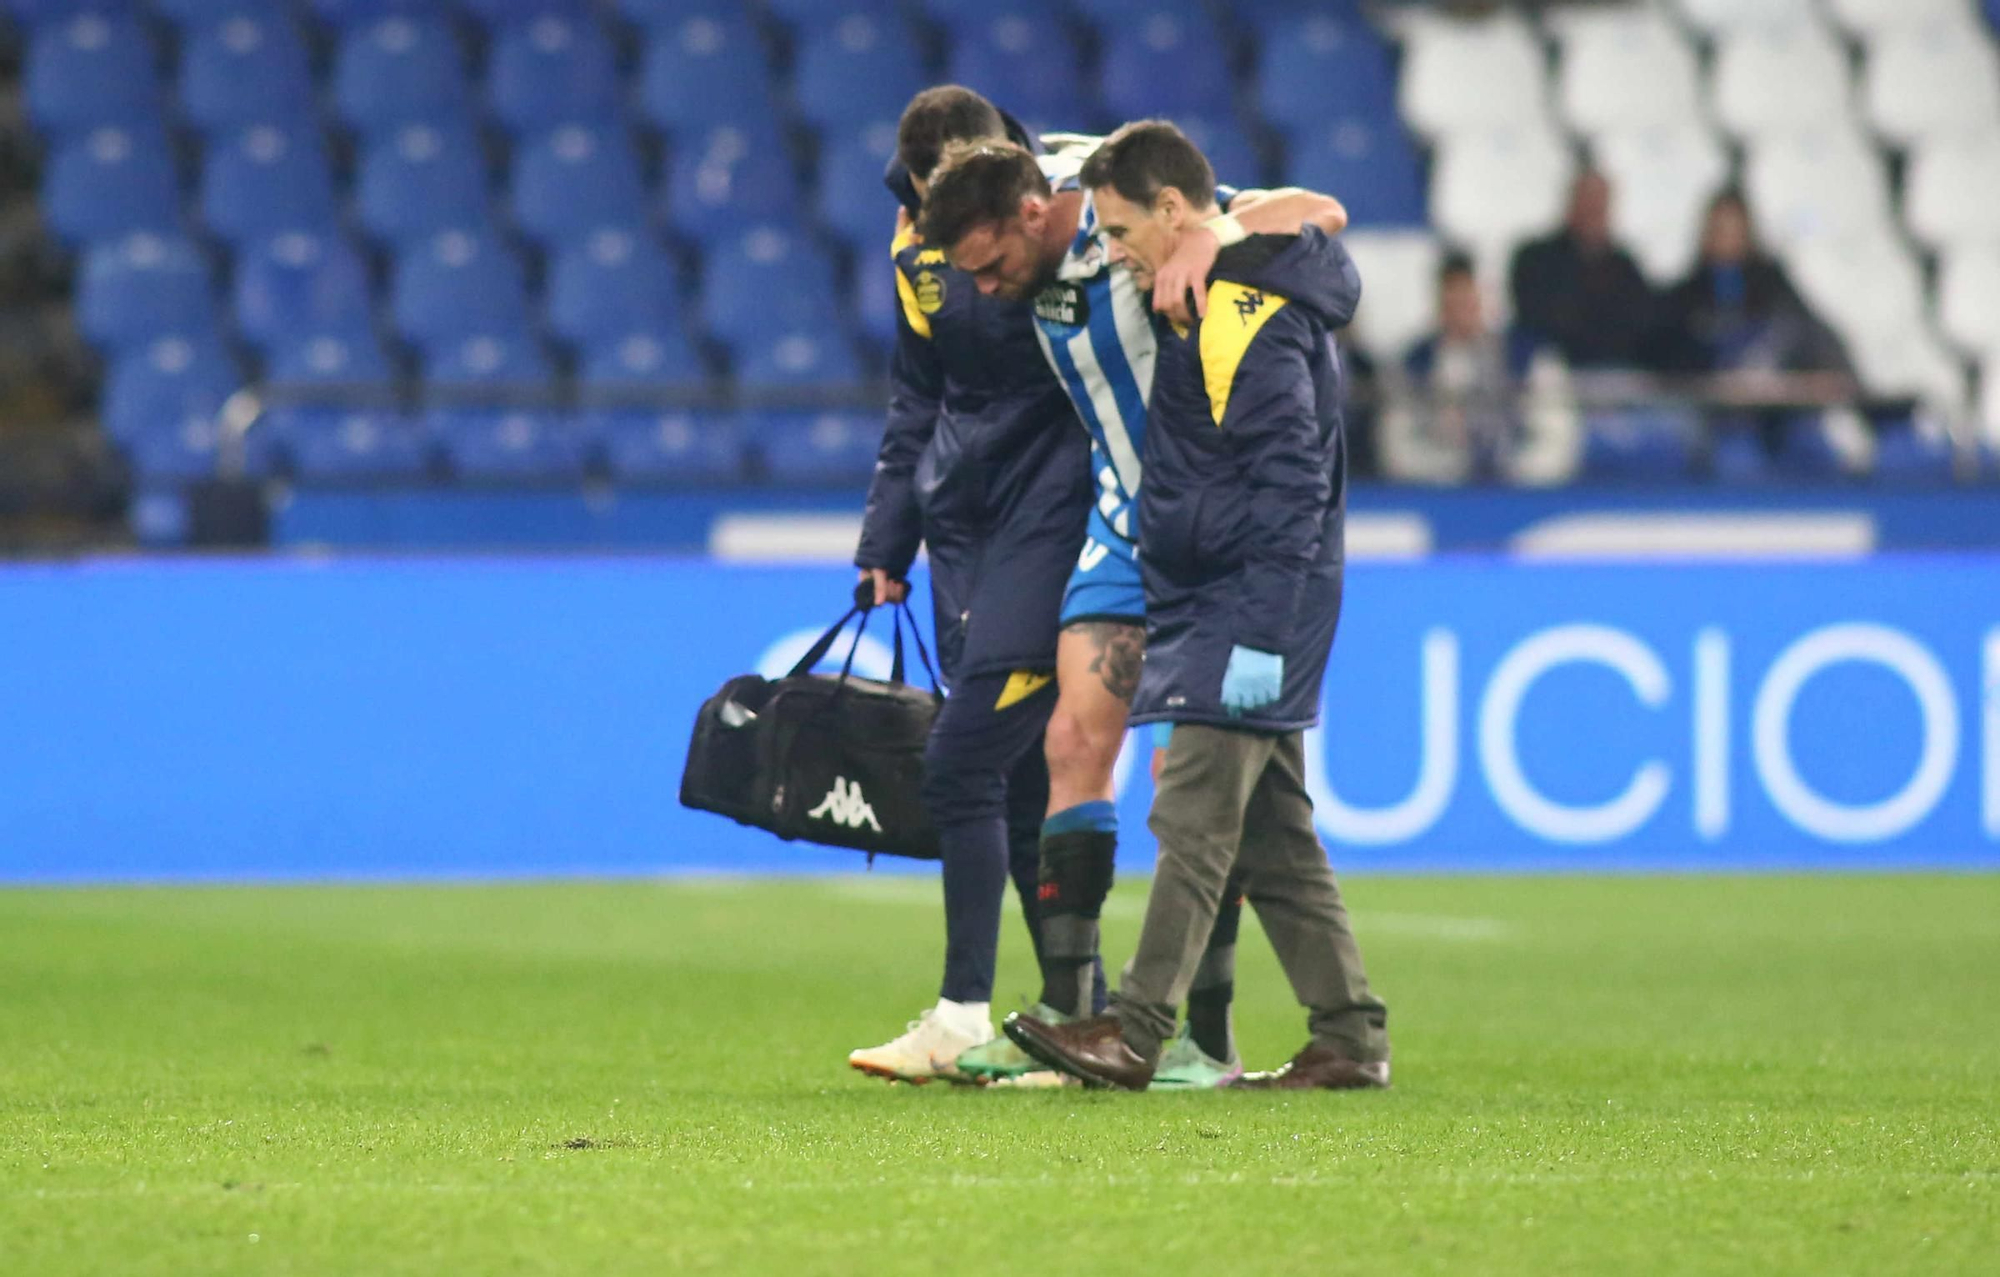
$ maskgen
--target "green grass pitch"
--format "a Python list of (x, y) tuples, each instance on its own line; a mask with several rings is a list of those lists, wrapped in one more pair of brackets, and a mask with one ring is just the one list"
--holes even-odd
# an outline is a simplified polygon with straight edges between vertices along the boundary
[[(1062, 1273), (1066, 1274), (2000, 1273), (2000, 877), (1357, 878), (1348, 893), (1376, 983), (1392, 1006), (1396, 1090), (1362, 1095), (1012, 1093), (885, 1085), (848, 1072), (844, 1052), (889, 1036), (933, 996), (940, 928), (934, 879), (878, 875), (843, 880), (9, 891), (0, 902), (0, 1274)], [(1252, 1066), (1276, 1064), (1302, 1041), (1302, 1023), (1260, 937), (1245, 926), (1240, 1031)], [(1145, 884), (1124, 882), (1106, 924), (1111, 955), (1128, 953)], [(1003, 949), (1002, 998), (1033, 991), (1024, 940), (1011, 920)]]

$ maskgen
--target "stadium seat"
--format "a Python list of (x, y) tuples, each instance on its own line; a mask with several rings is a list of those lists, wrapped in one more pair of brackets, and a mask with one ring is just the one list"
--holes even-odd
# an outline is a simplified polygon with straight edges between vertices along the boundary
[(426, 244), (407, 247), (396, 261), (392, 308), (399, 332), (421, 346), (436, 347), (453, 339), (492, 331), (523, 332), (528, 328), (527, 298), (521, 266), (509, 250), (493, 238), (460, 231), (445, 231)]
[(1085, 74), (1077, 47), (1069, 41), (1050, 38), (1054, 19), (1030, 6), (999, 7), (957, 29), (945, 79), (975, 89), (1022, 119), (1037, 131), (1072, 131), (1095, 128), (1099, 120), (1090, 77)]
[(157, 119), (160, 111), (159, 77), (152, 43), (137, 19), (93, 10), (35, 27), (28, 42), (23, 93), (29, 117), (42, 132), (59, 136), (105, 125), (125, 125)]
[(851, 120), (897, 119), (906, 103), (926, 83), (917, 46), (895, 14), (834, 5), (799, 30), (793, 88), (794, 101), (802, 118), (824, 129)]
[(573, 483), (583, 478), (587, 456), (587, 436), (577, 422), (540, 413), (449, 408), (430, 414), (429, 432), (441, 443), (453, 472), (461, 479), (475, 481), (534, 481)]
[(292, 24), (278, 10), (264, 17), (238, 12), (218, 22), (192, 29), (183, 39), (180, 81), (181, 107), (191, 122), (206, 133), (218, 134), (268, 120), (296, 124), (310, 121), (313, 111), (313, 88), (305, 48)]
[(505, 328), (497, 324), (474, 324), (471, 333), (419, 346), (424, 379), (431, 388), (466, 389), (545, 389), (553, 382), (554, 369), (536, 341), (524, 331)]
[(1592, 414), (1586, 423), (1578, 477), (1584, 481), (1668, 483), (1681, 482), (1693, 478), (1699, 423), (1687, 414), (1669, 411), (1633, 411)]
[(391, 245), (431, 239), (444, 230), (485, 227), (491, 219), (486, 168), (477, 136), (470, 128), (424, 123), (405, 124), (367, 141), (360, 152), (356, 181), (355, 205), (360, 224), (373, 236)]
[(1393, 117), (1368, 116), (1339, 119), (1309, 135), (1294, 136), (1289, 147), (1285, 178), (1288, 183), (1334, 194), (1344, 203), (1354, 226), (1415, 226), (1427, 222), (1423, 165), (1413, 144)]
[(1830, 34), (1816, 25), (1735, 28), (1719, 41), (1710, 88), (1716, 119), (1735, 136), (1750, 138), (1822, 126), (1830, 120), (1843, 121), (1851, 117), (1853, 96), (1846, 55)]
[(1155, 117), (1220, 117), (1234, 114), (1233, 90), (1227, 59), (1227, 44), (1213, 22), (1197, 11), (1183, 12), (1155, 12), (1104, 31), (1100, 71), (1102, 96), (1109, 114), (1122, 120)]
[(541, 18), (553, 16), (572, 21), (587, 22), (596, 0), (458, 0), (467, 14), (492, 29), (498, 30), (517, 24), (531, 23)]
[(1420, 15), (1408, 25), (1409, 36), (1400, 87), (1402, 117), (1421, 133), (1440, 138), (1462, 131), (1510, 128), (1545, 128), (1548, 117), (1544, 53), (1529, 29), (1510, 13), (1478, 21)]
[[(141, 9), (140, 0), (7, 0), (0, 8), (0, 15), (9, 18), (20, 27), (32, 30), (55, 22), (65, 21), (84, 14), (128, 16)], [(179, 0), (181, 4), (199, 0)]]
[(1949, 138), (1926, 143), (1912, 155), (1905, 174), (1904, 211), (1910, 229), (1927, 244), (1940, 249), (1966, 242), (2000, 243), (2000, 139)]
[(718, 20), (739, 21), (744, 17), (740, 0), (616, 0), (615, 7), (622, 18), (647, 31), (662, 27), (679, 27), (691, 18), (709, 18)]
[(48, 161), (42, 187), (43, 213), (50, 228), (71, 246), (114, 238), (140, 231), (171, 233), (180, 228), (179, 189), (166, 134), (156, 123), (131, 126), (102, 126), (58, 143)]
[(1876, 434), (1871, 480), (1879, 484), (1932, 486), (1950, 483), (1954, 479), (1954, 446), (1932, 423), (1932, 418), (1891, 422)]
[(1566, 12), (1561, 23), (1561, 66), (1557, 89), (1562, 114), (1572, 127), (1586, 134), (1677, 124), (1699, 116), (1700, 87), (1695, 57), (1681, 34), (1656, 12), (1632, 7)]
[(157, 338), (111, 361), (105, 383), (103, 413), (106, 435), (120, 442), (174, 428), (190, 419), (213, 420), (227, 398), (243, 385), (242, 374), (210, 331), (193, 331)]
[(1716, 483), (1733, 486), (1752, 486), (1767, 483), (1772, 477), (1772, 461), (1756, 432), (1751, 428), (1754, 423), (1746, 416), (1716, 423), (1710, 431), (1711, 439), (1708, 459), (1709, 477)]
[(274, 409), (251, 431), (267, 430), (290, 458), (293, 477), (302, 484), (340, 484), (424, 478), (430, 469), (433, 446), (423, 421), (388, 412), (343, 410), (318, 406)]
[(604, 227), (637, 228), (646, 221), (646, 196), (637, 158), (622, 126), (597, 127), (569, 124), (523, 142), (516, 153), (513, 178), (513, 212), (521, 228), (548, 244), (579, 238)]
[(636, 330), (617, 338), (595, 341), (578, 349), (577, 380), (587, 397), (621, 397), (636, 389), (668, 387), (687, 388), (701, 386), (710, 380), (710, 370), (678, 325), (642, 331)]
[(371, 322), (371, 300), (368, 270), (360, 255), (336, 235), (294, 232), (252, 245), (238, 256), (234, 282), (234, 309), (239, 328), (247, 339), (262, 347), (272, 346), (300, 333), (350, 333), (369, 329)]
[(1955, 249), (1941, 261), (1938, 294), (1938, 319), (1945, 334), (1970, 354), (2000, 349), (2000, 238), (1993, 243), (1964, 245)]
[(646, 237), (628, 230), (606, 229), (560, 247), (549, 259), (547, 302), (551, 330), (574, 345), (617, 339), (631, 333), (670, 325), (678, 307), (679, 279), (669, 257)]
[(770, 99), (770, 76), (756, 31), (740, 13), (685, 16), (649, 30), (641, 59), (638, 94), (644, 118), (670, 134), (678, 150), (691, 139), (728, 125), (775, 138), (779, 130)]
[(201, 196), (202, 217), (208, 228), (235, 245), (292, 231), (320, 232), (334, 226), (338, 213), (328, 160), (317, 133), (258, 123), (210, 144), (204, 163)]
[(264, 379), (278, 385), (338, 387), (350, 392), (358, 390), (387, 397), (395, 372), (371, 325), (329, 331), (304, 329), (282, 335), (265, 349)]
[(1728, 178), (1729, 160), (1717, 138), (1702, 124), (1689, 121), (1674, 125), (1603, 135), (1594, 140), (1591, 155), (1613, 185), (1612, 217), (1614, 232), (1656, 285), (1677, 282), (1692, 265), (1697, 254), (1700, 229), (1708, 201)]
[(1333, 119), (1373, 115), (1386, 119), (1394, 118), (1396, 81), (1390, 50), (1363, 19), (1312, 14), (1275, 25), (1264, 34), (1257, 85), (1259, 108), (1264, 119), (1278, 128), (1297, 133), (1315, 133)]
[(498, 31), (489, 53), (488, 94), (495, 117), (517, 136), (571, 123), (601, 125), (616, 119), (620, 88), (614, 52), (608, 40), (587, 15), (581, 17), (557, 11), (510, 22)]
[(885, 249), (893, 232), (896, 202), (882, 183), (886, 166), (895, 153), (896, 127), (894, 121), (883, 121), (843, 133), (823, 144), (819, 156), (818, 205), (821, 221), (864, 256), (875, 256)]
[(900, 304), (895, 283), (896, 273), (885, 252), (879, 257), (863, 251), (857, 255), (855, 295), (856, 316), (861, 335), (879, 349), (885, 350), (893, 344), (897, 335), (896, 317)]
[(1183, 115), (1175, 118), (1175, 123), (1202, 151), (1209, 162), (1218, 182), (1240, 190), (1265, 187), (1269, 182), (1263, 158), (1249, 136), (1233, 116), (1210, 118)]
[(743, 438), (740, 424), (735, 417), (718, 414), (656, 413), (633, 410), (608, 410), (591, 415), (590, 429), (600, 439), (612, 478), (626, 483), (702, 486), (740, 481), (743, 477)]
[(364, 135), (414, 121), (434, 121), (462, 116), (466, 101), (465, 75), (460, 50), (451, 29), (441, 19), (391, 16), (346, 30), (340, 37), (333, 73), (332, 95), (340, 116)]
[(1113, 28), (1133, 26), (1159, 14), (1168, 14), (1177, 17), (1199, 19), (1207, 17), (1205, 0), (1071, 0), (1072, 6), (1085, 21), (1097, 27), (1101, 36)]
[(1427, 230), (1372, 230), (1363, 228), (1348, 231), (1342, 239), (1363, 279), (1363, 294), (1350, 335), (1381, 361), (1399, 361), (1412, 344), (1436, 328), (1437, 273), (1442, 253), (1435, 236)]
[(733, 347), (733, 371), (737, 385), (750, 390), (771, 390), (854, 384), (862, 380), (862, 369), (836, 318), (829, 314), (787, 331), (743, 339)]
[(1798, 286), (1820, 316), (1840, 333), (1851, 351), (1877, 339), (1887, 330), (1924, 325), (1925, 297), (1921, 270), (1900, 241), (1886, 232), (1843, 238), (1820, 237), (1795, 246), (1788, 258)]
[(1824, 0), (1829, 13), (1842, 27), (1867, 41), (1894, 32), (1925, 28), (1945, 28), (1963, 35), (1977, 35), (1978, 29), (1973, 0)]
[(768, 139), (756, 139), (734, 126), (722, 126), (674, 152), (664, 187), (664, 216), (677, 231), (700, 244), (738, 235), (745, 227), (767, 223), (793, 223), (802, 211), (802, 197), (790, 159), (781, 146)]
[(883, 430), (879, 418), (871, 413), (767, 413), (751, 418), (751, 440), (767, 471), (773, 478), (800, 484), (847, 485), (865, 481), (873, 472)]
[(1906, 145), (1944, 136), (1991, 138), (2000, 134), (2000, 63), (1990, 41), (1960, 29), (1932, 27), (1886, 33), (1871, 41), (1864, 78), (1864, 99), (1869, 120), (1878, 133), (1894, 144)]
[(122, 239), (91, 246), (84, 254), (77, 287), (79, 326), (84, 335), (103, 350), (116, 351), (135, 348), (162, 335), (213, 332), (216, 310), (207, 263), (198, 249), (186, 240), (141, 232)]
[(1922, 323), (1896, 328), (1884, 328), (1870, 333), (1867, 341), (1850, 345), (1850, 352), (1865, 389), (1882, 396), (1915, 395), (1930, 411), (1946, 419), (1961, 418), (1967, 410), (1969, 391), (1966, 366)]
[[(288, 18), (294, 6), (287, 0), (150, 0), (151, 9), (180, 28), (183, 36), (235, 16), (249, 16), (259, 20)], [(131, 0), (125, 0), (118, 8), (141, 8)], [(68, 0), (72, 3), (95, 5), (100, 0)]]
[(1435, 224), (1444, 234), (1473, 249), (1486, 266), (1504, 262), (1521, 240), (1552, 230), (1561, 219), (1574, 162), (1567, 144), (1542, 128), (1531, 127), (1483, 133), (1461, 133), (1449, 137), (1438, 146), (1431, 186), (1431, 207)]
[(1681, 16), (1693, 28), (1711, 37), (1721, 37), (1730, 33), (1750, 29), (1782, 29), (1817, 23), (1820, 15), (1815, 0), (1675, 0)]
[(806, 26), (823, 20), (831, 9), (837, 9), (839, 14), (861, 14), (891, 19), (898, 15), (899, 0), (830, 0), (773, 0), (765, 0), (765, 6), (773, 17), (795, 26)]
[(1816, 237), (1850, 239), (1883, 230), (1890, 218), (1886, 175), (1880, 155), (1847, 124), (1835, 124), (1820, 130), (1760, 139), (1749, 155), (1745, 183), (1749, 202), (1765, 239), (1780, 247)]
[(713, 247), (706, 260), (701, 315), (707, 330), (729, 344), (769, 342), (793, 333), (829, 327), (837, 323), (833, 271), (830, 263), (801, 235), (778, 226), (757, 226)]

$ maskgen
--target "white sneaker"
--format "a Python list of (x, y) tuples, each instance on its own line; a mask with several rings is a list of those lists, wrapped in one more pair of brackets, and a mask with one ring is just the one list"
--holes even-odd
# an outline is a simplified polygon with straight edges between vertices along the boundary
[(989, 1020), (977, 1022), (983, 1034), (947, 1022), (936, 1006), (909, 1023), (905, 1033), (885, 1045), (853, 1051), (848, 1060), (851, 1067), (874, 1076), (923, 1084), (932, 1079), (965, 1080), (953, 1065), (959, 1053), (992, 1040), (995, 1034)]

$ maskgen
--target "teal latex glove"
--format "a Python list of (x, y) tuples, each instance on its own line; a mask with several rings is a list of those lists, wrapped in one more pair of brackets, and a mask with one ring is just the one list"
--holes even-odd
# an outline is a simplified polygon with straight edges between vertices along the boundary
[(1221, 702), (1230, 716), (1237, 717), (1275, 703), (1282, 693), (1284, 657), (1236, 645), (1232, 648), (1222, 686)]
[(1169, 748), (1175, 725), (1171, 722), (1158, 722), (1152, 725), (1152, 742), (1155, 749), (1164, 750)]

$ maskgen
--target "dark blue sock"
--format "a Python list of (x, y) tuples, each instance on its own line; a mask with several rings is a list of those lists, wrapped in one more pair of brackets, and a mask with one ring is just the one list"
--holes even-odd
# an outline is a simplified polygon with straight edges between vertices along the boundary
[(940, 996), (958, 1002), (990, 1002), (993, 990), (1001, 913), (1008, 874), (1007, 834), (1004, 819), (997, 817), (943, 827), (939, 830), (946, 923), (945, 973)]

